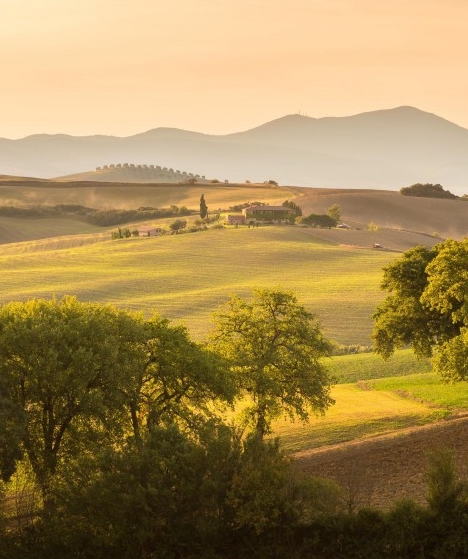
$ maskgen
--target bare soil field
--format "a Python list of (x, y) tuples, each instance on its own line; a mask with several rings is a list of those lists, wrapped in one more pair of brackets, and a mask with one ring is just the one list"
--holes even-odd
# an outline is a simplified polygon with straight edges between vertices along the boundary
[(373, 222), (382, 229), (393, 229), (405, 232), (416, 232), (431, 235), (435, 233), (442, 238), (449, 238), (460, 239), (468, 234), (468, 202), (462, 199), (450, 200), (404, 196), (396, 191), (373, 190), (363, 189), (330, 189), (294, 188), (298, 196), (296, 201), (301, 207), (305, 216), (311, 213), (325, 213), (328, 207), (337, 203), (342, 209), (342, 220), (355, 228), (365, 229), (369, 223)]
[(370, 506), (387, 509), (397, 500), (410, 498), (424, 505), (427, 493), (426, 478), (429, 452), (439, 449), (450, 449), (454, 454), (458, 472), (461, 478), (468, 479), (468, 417), (459, 417), (418, 427), (401, 430), (397, 433), (368, 439), (362, 439), (343, 444), (304, 451), (294, 455), (294, 464), (298, 471), (317, 476), (334, 479), (344, 488), (348, 507)]

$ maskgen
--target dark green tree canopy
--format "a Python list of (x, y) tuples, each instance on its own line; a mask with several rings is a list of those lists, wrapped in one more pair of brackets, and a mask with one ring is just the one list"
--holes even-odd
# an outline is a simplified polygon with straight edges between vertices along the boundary
[(459, 241), (448, 240), (437, 245), (433, 248), (417, 247), (405, 252), (402, 257), (385, 268), (382, 288), (390, 293), (374, 314), (375, 323), (373, 334), (375, 350), (385, 358), (389, 357), (394, 351), (407, 345), (411, 345), (418, 356), (431, 356), (435, 353), (433, 362), (436, 370), (449, 380), (457, 380), (468, 379), (468, 368), (466, 359), (468, 355), (468, 240)]
[(177, 234), (179, 230), (183, 229), (185, 228), (187, 224), (187, 220), (183, 219), (178, 219), (173, 222), (169, 224), (169, 228)]
[(301, 219), (302, 223), (305, 223), (314, 227), (329, 228), (337, 226), (338, 219), (335, 218), (327, 214), (311, 214), (308, 216)]
[[(123, 379), (140, 359), (134, 348), (144, 340), (144, 331), (141, 327), (141, 317), (123, 312), (112, 307), (78, 302), (75, 298), (67, 297), (60, 301), (32, 300), (22, 303), (10, 303), (0, 308), (0, 392), (5, 403), (0, 410), (2, 424), (9, 426), (13, 420), (18, 421), (10, 442), (26, 453), (38, 482), (45, 494), (62, 458), (82, 450), (82, 438), (92, 423), (96, 434), (105, 432), (112, 414), (108, 411), (120, 401), (118, 389)], [(8, 440), (1, 439), (0, 443), (8, 444)], [(11, 473), (11, 467), (2, 473)]]
[(193, 432), (205, 421), (214, 416), (217, 401), (231, 402), (234, 397), (235, 386), (220, 358), (189, 339), (186, 329), (181, 326), (171, 326), (167, 320), (157, 317), (146, 320), (140, 314), (132, 313), (107, 305), (80, 302), (71, 296), (60, 300), (31, 300), (24, 303), (10, 303), (0, 308), (0, 464), (2, 476), (6, 479), (15, 471), (15, 462), (25, 454), (46, 499), (51, 481), (63, 463), (84, 452), (92, 444), (109, 444), (120, 442), (123, 437), (132, 437), (138, 450), (153, 430), (160, 426), (178, 424), (180, 428)]

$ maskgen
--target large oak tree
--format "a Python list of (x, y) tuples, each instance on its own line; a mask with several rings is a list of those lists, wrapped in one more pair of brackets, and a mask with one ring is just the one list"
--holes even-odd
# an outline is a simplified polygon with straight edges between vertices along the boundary
[(232, 401), (235, 387), (229, 380), (222, 360), (189, 339), (186, 328), (171, 325), (167, 320), (157, 317), (145, 320), (142, 315), (95, 303), (83, 303), (70, 296), (60, 300), (30, 300), (23, 303), (10, 303), (0, 308), (0, 450), (0, 467), (3, 478), (8, 479), (14, 471), (18, 460), (26, 454), (46, 502), (52, 481), (65, 461), (74, 459), (95, 445), (119, 446), (124, 438), (133, 439), (135, 450), (142, 449), (150, 431), (159, 426), (177, 424), (188, 431), (193, 431), (214, 412), (216, 400)]
[(329, 353), (330, 345), (324, 337), (314, 316), (302, 306), (291, 292), (274, 289), (255, 289), (252, 301), (245, 301), (236, 296), (231, 297), (228, 303), (215, 314), (215, 330), (211, 337), (211, 346), (230, 362), (232, 371), (242, 392), (250, 396), (252, 404), (247, 410), (257, 435), (261, 438), (270, 431), (272, 420), (284, 413), (292, 419), (308, 420), (310, 412), (323, 413), (333, 402), (330, 396), (330, 380), (322, 359)]

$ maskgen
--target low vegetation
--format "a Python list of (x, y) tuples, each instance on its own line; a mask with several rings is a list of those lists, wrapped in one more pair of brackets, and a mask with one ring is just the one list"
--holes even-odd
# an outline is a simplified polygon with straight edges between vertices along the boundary
[(331, 228), (336, 226), (338, 222), (336, 219), (327, 214), (316, 214), (312, 213), (307, 216), (300, 219), (300, 223), (312, 226), (312, 227)]

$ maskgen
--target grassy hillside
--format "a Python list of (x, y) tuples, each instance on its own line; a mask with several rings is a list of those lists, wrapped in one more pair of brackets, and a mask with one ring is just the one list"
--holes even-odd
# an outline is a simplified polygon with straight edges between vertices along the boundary
[[(0, 182), (0, 205), (78, 204), (100, 209), (112, 208), (165, 207), (174, 204), (196, 209), (203, 192), (210, 211), (249, 201), (280, 203), (295, 196), (305, 213), (321, 213), (336, 202), (342, 207), (343, 219), (353, 228), (324, 230), (287, 226), (215, 229), (190, 234), (145, 238), (110, 240), (109, 230), (71, 219), (38, 219), (0, 218), (0, 303), (34, 297), (48, 297), (72, 294), (83, 300), (107, 302), (149, 314), (155, 311), (169, 318), (186, 324), (194, 338), (202, 340), (211, 328), (211, 313), (232, 294), (248, 297), (253, 287), (279, 287), (293, 291), (301, 302), (318, 317), (327, 336), (340, 343), (369, 345), (373, 311), (385, 295), (380, 289), (383, 268), (403, 251), (418, 244), (433, 245), (441, 239), (431, 233), (460, 238), (466, 234), (466, 201), (410, 199), (393, 192), (279, 188), (247, 185), (162, 185), (13, 181), (6, 179)], [(306, 469), (311, 468), (310, 449), (346, 444), (355, 440), (370, 441), (402, 429), (413, 429), (456, 414), (468, 404), (468, 392), (465, 386), (446, 387), (431, 373), (427, 361), (417, 361), (411, 352), (399, 352), (387, 362), (369, 354), (335, 357), (328, 362), (336, 384), (332, 393), (337, 402), (323, 418), (314, 418), (308, 426), (279, 421), (274, 428), (289, 451), (306, 453)], [(371, 220), (381, 227), (371, 232), (365, 228)], [(385, 249), (372, 250), (373, 242), (379, 242)]]
[(0, 217), (0, 244), (21, 242), (41, 239), (54, 238), (62, 236), (71, 236), (95, 233), (96, 240), (102, 239), (103, 234), (108, 237), (107, 233), (103, 232), (102, 228), (80, 221), (62, 218), (46, 219), (41, 219)]
[[(371, 379), (383, 379), (389, 377), (399, 376), (404, 377), (416, 374), (425, 374), (431, 372), (431, 367), (429, 359), (418, 359), (410, 349), (398, 351), (386, 361), (378, 355), (371, 353), (363, 353), (352, 355), (335, 356), (326, 362), (335, 383), (340, 384), (352, 383), (360, 381), (367, 381)], [(402, 382), (406, 382), (403, 377)]]
[(468, 406), (468, 386), (444, 384), (440, 378), (432, 372), (429, 361), (417, 359), (411, 350), (399, 350), (388, 361), (384, 361), (380, 356), (370, 353), (334, 357), (324, 360), (335, 383), (332, 394), (336, 402), (327, 412), (324, 417), (312, 418), (309, 424), (293, 423), (286, 421), (278, 421), (275, 426), (275, 434), (280, 436), (286, 448), (293, 452), (338, 444), (355, 439), (372, 437), (407, 427), (412, 427), (432, 422), (455, 413)]
[[(215, 230), (156, 238), (134, 238), (101, 242), (71, 247), (69, 238), (46, 241), (5, 245), (0, 247), (0, 301), (40, 296), (75, 294), (81, 299), (108, 302), (149, 313), (154, 310), (172, 319), (185, 322), (197, 338), (203, 337), (210, 327), (210, 315), (217, 306), (227, 300), (229, 294), (248, 296), (254, 286), (280, 286), (296, 293), (300, 301), (317, 314), (327, 334), (338, 342), (369, 344), (372, 310), (384, 297), (379, 288), (383, 267), (395, 257), (394, 253), (340, 246), (315, 238), (311, 229), (272, 226), (252, 229), (247, 228)], [(87, 241), (82, 236), (80, 245)]]

